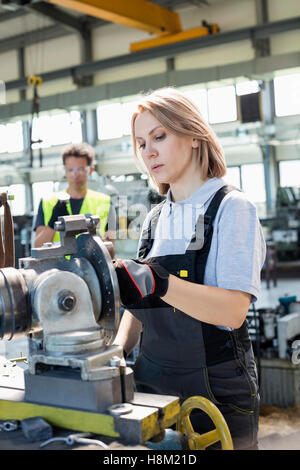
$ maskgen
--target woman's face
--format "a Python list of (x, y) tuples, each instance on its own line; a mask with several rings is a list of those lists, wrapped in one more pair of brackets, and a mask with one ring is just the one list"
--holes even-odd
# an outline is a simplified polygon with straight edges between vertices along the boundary
[(192, 154), (193, 148), (198, 148), (198, 142), (191, 137), (183, 137), (173, 134), (167, 129), (148, 111), (144, 111), (136, 117), (134, 128), (137, 145), (143, 160), (150, 175), (154, 178), (157, 183), (166, 183), (171, 185), (180, 182), (188, 181), (190, 176), (195, 170), (195, 163), (196, 159), (192, 159)]

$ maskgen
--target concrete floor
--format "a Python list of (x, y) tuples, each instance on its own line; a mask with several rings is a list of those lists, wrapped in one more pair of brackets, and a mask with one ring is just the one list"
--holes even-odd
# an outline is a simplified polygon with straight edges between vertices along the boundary
[(279, 408), (273, 407), (268, 410), (261, 409), (259, 425), (259, 431), (258, 435), (259, 447), (260, 450), (300, 450), (300, 412), (299, 408)]

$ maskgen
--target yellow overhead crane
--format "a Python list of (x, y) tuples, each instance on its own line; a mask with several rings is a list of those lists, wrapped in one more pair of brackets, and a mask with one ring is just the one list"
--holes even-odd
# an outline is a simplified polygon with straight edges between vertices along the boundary
[(46, 0), (50, 3), (67, 8), (75, 10), (84, 14), (104, 19), (111, 22), (120, 24), (145, 31), (151, 34), (155, 34), (157, 37), (147, 40), (132, 43), (129, 51), (133, 52), (172, 43), (218, 33), (219, 29), (218, 24), (213, 24), (209, 25), (205, 23), (200, 27), (195, 28), (183, 31), (179, 14), (146, 0), (50, 0)]

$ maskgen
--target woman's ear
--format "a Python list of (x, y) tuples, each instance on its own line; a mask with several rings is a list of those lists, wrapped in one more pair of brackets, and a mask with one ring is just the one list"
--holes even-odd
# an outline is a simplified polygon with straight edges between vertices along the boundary
[(195, 148), (199, 148), (199, 144), (200, 144), (199, 140), (194, 138), (192, 142), (192, 148), (197, 149)]

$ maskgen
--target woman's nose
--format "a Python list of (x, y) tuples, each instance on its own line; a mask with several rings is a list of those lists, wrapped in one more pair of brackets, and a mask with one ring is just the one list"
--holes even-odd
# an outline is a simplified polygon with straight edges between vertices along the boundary
[(147, 160), (148, 159), (150, 159), (157, 156), (158, 154), (157, 150), (152, 146), (154, 145), (148, 144), (148, 146), (146, 146), (145, 151)]

